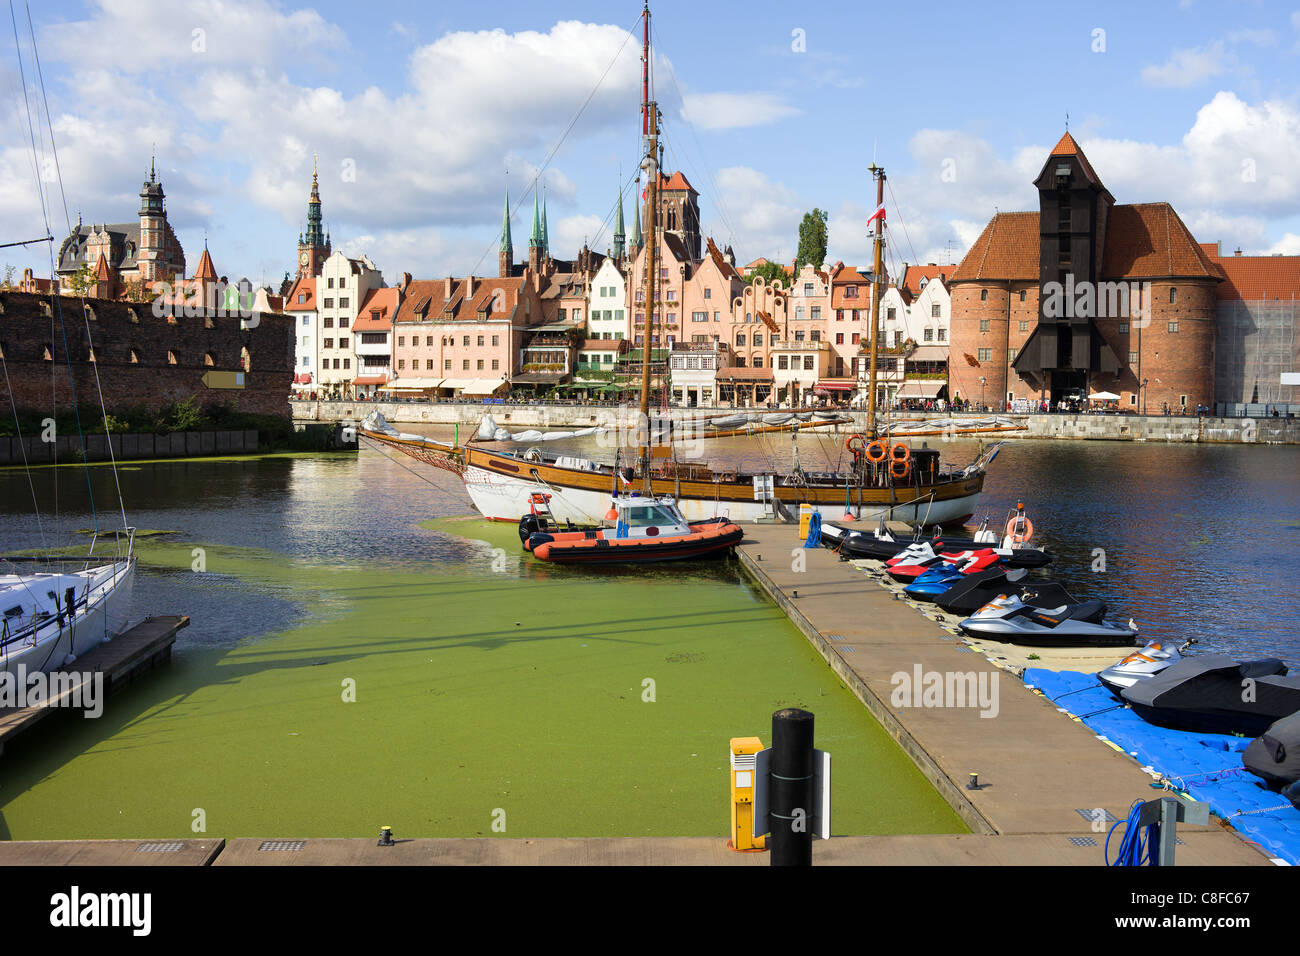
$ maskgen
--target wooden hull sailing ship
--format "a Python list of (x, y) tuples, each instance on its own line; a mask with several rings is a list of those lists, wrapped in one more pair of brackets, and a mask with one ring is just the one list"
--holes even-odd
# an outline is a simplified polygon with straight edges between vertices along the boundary
[[(636, 456), (625, 459), (620, 449), (612, 465), (570, 455), (549, 454), (534, 446), (522, 450), (490, 450), (474, 444), (452, 445), (396, 432), (374, 412), (358, 428), (359, 435), (458, 475), (478, 511), (491, 520), (518, 522), (530, 509), (531, 496), (547, 493), (556, 520), (581, 524), (600, 523), (614, 497), (629, 494), (672, 497), (688, 522), (726, 516), (732, 521), (797, 520), (803, 505), (830, 519), (901, 521), (916, 525), (949, 525), (963, 522), (974, 515), (987, 467), (999, 451), (997, 444), (983, 450), (972, 463), (956, 470), (940, 466), (938, 451), (878, 437), (875, 419), (879, 314), (882, 275), (884, 170), (873, 165), (877, 196), (871, 318), (868, 415), (865, 433), (848, 438), (852, 467), (842, 472), (807, 472), (797, 464), (786, 474), (717, 470), (701, 463), (679, 461), (672, 438), (655, 443), (655, 436), (662, 433), (650, 415), (653, 326), (658, 320), (654, 309), (647, 309)], [(644, 10), (642, 131), (643, 153), (640, 165), (646, 201), (645, 282), (644, 302), (656, 303), (659, 272), (656, 234), (662, 227), (657, 196), (660, 178), (659, 111), (650, 94), (649, 6)]]

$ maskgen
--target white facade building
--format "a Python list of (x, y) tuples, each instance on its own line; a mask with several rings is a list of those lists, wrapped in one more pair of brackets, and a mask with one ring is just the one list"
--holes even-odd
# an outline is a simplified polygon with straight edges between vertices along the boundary
[(321, 273), (315, 280), (317, 305), (319, 314), (318, 351), (318, 388), (351, 397), (352, 385), (358, 373), (353, 326), (362, 303), (372, 290), (384, 286), (382, 274), (368, 257), (351, 258), (340, 252), (335, 252), (324, 261)]
[(627, 338), (628, 330), (625, 278), (611, 258), (606, 257), (592, 280), (587, 312), (587, 340), (613, 340)]

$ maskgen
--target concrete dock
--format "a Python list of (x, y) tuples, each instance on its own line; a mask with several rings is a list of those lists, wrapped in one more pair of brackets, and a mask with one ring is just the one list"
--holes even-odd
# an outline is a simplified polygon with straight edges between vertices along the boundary
[(168, 660), (177, 633), (190, 623), (189, 616), (159, 616), (147, 618), (108, 642), (101, 644), (78, 658), (67, 670), (72, 680), (48, 701), (23, 707), (0, 708), (0, 754), (8, 741), (32, 727), (51, 714), (66, 709), (70, 700), (85, 700), (85, 685), (94, 680), (96, 674), (102, 673), (103, 691), (105, 698), (143, 673)]
[[(787, 525), (746, 526), (746, 539), (736, 551), (744, 567), (783, 610), (976, 834), (1017, 838), (1018, 851), (998, 842), (998, 857), (1023, 855), (1023, 863), (1079, 838), (1099, 836), (1093, 822), (1103, 809), (1108, 817), (1124, 819), (1132, 803), (1161, 795), (1137, 763), (1025, 686), (1008, 662), (995, 662), (864, 575), (863, 571), (828, 549), (801, 549), (797, 528)], [(997, 674), (997, 715), (983, 718), (978, 706), (896, 706), (891, 700), (897, 674), (915, 675), (971, 674), (989, 684)], [(1212, 820), (1209, 828), (1180, 827), (1179, 836), (1190, 844), (1195, 839), (1208, 864), (1267, 864), (1267, 859), (1255, 845)], [(1103, 656), (1113, 661), (1123, 655), (1123, 649), (1110, 648)], [(970, 773), (978, 773), (979, 789), (967, 789)], [(1092, 862), (1101, 863), (1101, 852), (1093, 852)]]

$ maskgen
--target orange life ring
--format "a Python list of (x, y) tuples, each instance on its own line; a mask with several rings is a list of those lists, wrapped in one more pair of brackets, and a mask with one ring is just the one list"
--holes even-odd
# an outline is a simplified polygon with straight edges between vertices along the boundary
[[(1009, 519), (1006, 526), (1006, 534), (1016, 543), (1023, 543), (1029, 541), (1033, 534), (1033, 525), (1031, 520), (1026, 516), (1020, 514)], [(1022, 520), (1024, 529), (1022, 532), (1017, 532), (1016, 527)]]
[[(866, 446), (866, 440), (865, 436), (859, 433), (855, 433), (845, 440), (845, 449), (855, 453), (860, 453)], [(855, 448), (855, 442), (857, 443)]]
[(910, 461), (910, 448), (902, 443), (897, 443), (892, 446), (890, 450), (890, 457), (892, 461), (899, 461), (906, 463)]
[(905, 479), (910, 475), (911, 467), (909, 462), (903, 459), (895, 458), (890, 461), (890, 473), (892, 477), (900, 479)]
[[(886, 443), (882, 440), (877, 439), (867, 446), (867, 458), (874, 463), (878, 463), (884, 461), (888, 455)], [(878, 455), (873, 454), (873, 449), (878, 451)]]

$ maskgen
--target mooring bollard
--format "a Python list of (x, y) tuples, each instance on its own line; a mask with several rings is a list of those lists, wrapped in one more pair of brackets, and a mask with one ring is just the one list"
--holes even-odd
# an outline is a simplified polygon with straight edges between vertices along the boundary
[(787, 708), (774, 713), (772, 719), (772, 752), (770, 762), (770, 799), (771, 837), (768, 843), (772, 866), (810, 866), (812, 861), (812, 818), (814, 798), (814, 714), (797, 708)]

